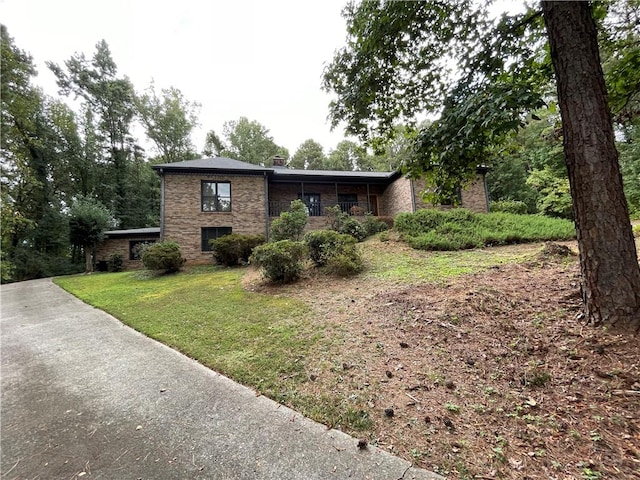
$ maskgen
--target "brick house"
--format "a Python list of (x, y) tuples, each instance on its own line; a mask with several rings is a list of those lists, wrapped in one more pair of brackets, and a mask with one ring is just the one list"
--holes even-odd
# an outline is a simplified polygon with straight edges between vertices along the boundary
[[(228, 158), (216, 157), (157, 165), (153, 167), (161, 178), (161, 226), (152, 233), (158, 238), (176, 241), (180, 245), (182, 253), (189, 263), (207, 263), (212, 261), (209, 241), (227, 233), (268, 235), (270, 222), (288, 208), (292, 200), (301, 199), (307, 205), (309, 216), (308, 229), (326, 228), (325, 207), (339, 205), (343, 211), (356, 215), (371, 212), (374, 216), (393, 217), (400, 212), (411, 212), (431, 206), (422, 200), (421, 193), (425, 188), (424, 181), (410, 180), (399, 172), (334, 171), (289, 169), (284, 164), (284, 159), (275, 157), (273, 167), (263, 167)], [(479, 168), (475, 181), (460, 193), (461, 206), (477, 212), (488, 212), (488, 201), (484, 168)], [(134, 266), (135, 230), (108, 232), (106, 244), (120, 242), (118, 247), (128, 254), (127, 269)], [(96, 259), (104, 261), (106, 252), (114, 253), (116, 246), (109, 249), (103, 244), (99, 247)], [(149, 234), (151, 229), (141, 229), (140, 234)]]

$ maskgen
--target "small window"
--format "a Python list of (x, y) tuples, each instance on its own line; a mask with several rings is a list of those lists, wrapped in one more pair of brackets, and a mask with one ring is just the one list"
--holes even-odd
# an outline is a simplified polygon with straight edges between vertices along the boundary
[(139, 240), (135, 241), (129, 241), (129, 260), (141, 260), (142, 254), (145, 247), (156, 242), (155, 240)]
[(201, 230), (201, 251), (211, 251), (212, 249), (210, 243), (209, 245), (210, 240), (214, 240), (218, 238), (232, 233), (232, 227), (203, 227)]
[(222, 182), (202, 181), (201, 190), (201, 210), (204, 212), (231, 212), (231, 187), (230, 182)]

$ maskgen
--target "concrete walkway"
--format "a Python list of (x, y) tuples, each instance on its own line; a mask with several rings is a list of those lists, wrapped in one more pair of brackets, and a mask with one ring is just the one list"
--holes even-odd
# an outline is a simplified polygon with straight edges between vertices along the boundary
[(1, 286), (0, 290), (1, 312), (1, 479), (145, 479), (303, 479), (429, 479), (442, 478), (376, 448), (358, 449), (354, 438), (316, 423), (204, 367), (190, 359), (130, 329), (111, 316), (87, 305), (62, 290), (47, 279)]

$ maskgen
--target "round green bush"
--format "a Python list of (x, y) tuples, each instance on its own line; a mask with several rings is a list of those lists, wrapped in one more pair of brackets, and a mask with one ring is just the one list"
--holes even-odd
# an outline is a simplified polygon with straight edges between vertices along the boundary
[(147, 247), (144, 252), (142, 258), (142, 263), (146, 269), (156, 271), (161, 271), (165, 273), (170, 273), (179, 271), (186, 261), (181, 254), (179, 245), (175, 242), (171, 241), (164, 241), (155, 243)]
[(528, 210), (526, 203), (521, 201), (509, 200), (500, 200), (491, 202), (490, 207), (490, 212), (502, 212), (516, 214), (526, 214)]
[(306, 256), (306, 245), (301, 242), (295, 242), (291, 240), (282, 240), (265, 244), (258, 246), (254, 249), (249, 261), (262, 269), (264, 276), (272, 282), (281, 283), (288, 283), (298, 279), (304, 267), (303, 262)]
[(255, 247), (264, 243), (265, 239), (264, 235), (252, 235), (228, 234), (213, 240), (209, 242), (212, 248), (213, 257), (217, 264), (228, 266), (234, 266), (240, 263), (247, 263), (252, 252)]

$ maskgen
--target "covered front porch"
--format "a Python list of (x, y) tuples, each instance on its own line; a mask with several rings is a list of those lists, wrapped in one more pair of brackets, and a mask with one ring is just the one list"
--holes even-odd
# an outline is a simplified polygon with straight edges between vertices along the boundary
[(303, 201), (307, 207), (309, 217), (321, 217), (326, 216), (326, 208), (339, 206), (341, 211), (356, 216), (362, 216), (367, 213), (376, 216), (384, 215), (383, 201), (385, 186), (373, 184), (316, 183), (311, 182), (290, 182), (285, 183), (273, 183), (269, 184), (268, 201), (268, 212), (270, 217), (277, 217), (283, 212), (288, 211), (292, 201), (298, 199)]

